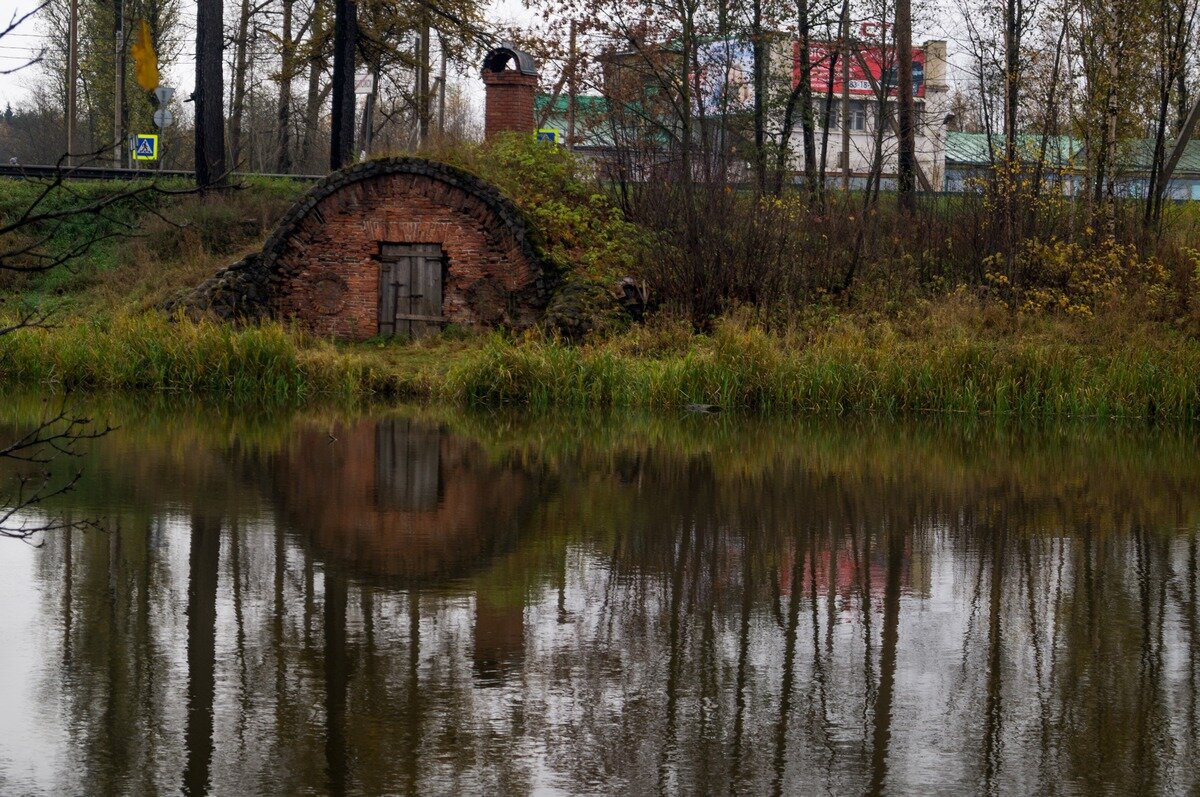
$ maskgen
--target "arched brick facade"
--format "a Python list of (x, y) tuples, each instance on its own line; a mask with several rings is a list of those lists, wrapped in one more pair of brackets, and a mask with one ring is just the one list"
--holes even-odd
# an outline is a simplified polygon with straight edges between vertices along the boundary
[(253, 268), (266, 278), (265, 301), (269, 316), (297, 322), (316, 333), (361, 341), (379, 332), (380, 258), (383, 244), (437, 244), (443, 253), (442, 315), (447, 321), (466, 325), (531, 324), (546, 302), (541, 262), (529, 239), (520, 211), (492, 185), (447, 164), (413, 158), (370, 161), (330, 175), (292, 208), (266, 243)]
[[(422, 277), (436, 280), (442, 299), (431, 311), (439, 320), (422, 324), (413, 333), (438, 328), (443, 321), (473, 326), (507, 324), (521, 328), (537, 321), (547, 302), (546, 274), (519, 210), (490, 183), (446, 164), (417, 158), (399, 158), (369, 162), (336, 172), (319, 183), (288, 211), (261, 251), (223, 269), (197, 287), (165, 302), (161, 308), (170, 313), (182, 312), (190, 317), (213, 316), (222, 320), (260, 321), (270, 318), (294, 321), (316, 333), (360, 341), (380, 333), (380, 297), (385, 244), (393, 255), (397, 248), (409, 247), (424, 253)], [(403, 296), (411, 301), (409, 310), (393, 308), (393, 322), (411, 309), (415, 297)]]

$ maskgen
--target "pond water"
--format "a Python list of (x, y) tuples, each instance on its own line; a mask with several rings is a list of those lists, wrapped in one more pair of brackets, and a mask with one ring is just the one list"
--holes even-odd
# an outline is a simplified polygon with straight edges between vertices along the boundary
[[(85, 448), (79, 487), (42, 508), (62, 516), (99, 519), (106, 530), (49, 535), (38, 548), (9, 540), (0, 548), (0, 794), (194, 794), (979, 793), (1194, 793), (1200, 786), (1198, 543), (1200, 472), (1195, 431), (1094, 425), (1014, 426), (988, 422), (765, 419), (707, 416), (562, 419), (450, 413), (436, 408), (245, 415), (198, 408), (104, 406), (91, 411), (121, 428)], [(2, 440), (37, 412), (19, 402), (4, 421)]]

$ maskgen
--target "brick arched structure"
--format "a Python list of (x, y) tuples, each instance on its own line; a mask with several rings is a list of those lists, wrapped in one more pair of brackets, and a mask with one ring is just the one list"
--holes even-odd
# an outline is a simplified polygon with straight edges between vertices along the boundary
[(547, 300), (542, 261), (530, 238), (522, 213), (490, 183), (455, 167), (425, 159), (404, 157), (367, 162), (333, 173), (316, 185), (288, 211), (259, 253), (221, 271), (189, 295), (167, 304), (165, 309), (214, 314), (222, 318), (274, 318), (294, 322), (318, 334), (354, 340), (404, 331), (422, 335), (447, 323), (477, 326), (508, 324), (519, 327), (535, 323)]
[(530, 242), (522, 215), (494, 186), (459, 169), (437, 162), (412, 157), (367, 162), (332, 174), (314, 188), (288, 212), (264, 246), (258, 265), (268, 276), (268, 305), (272, 316), (295, 320), (315, 332), (350, 339), (364, 339), (380, 333), (380, 269), (385, 245), (431, 245), (440, 249), (442, 272), (441, 314), (447, 321), (466, 325), (531, 324), (545, 300), (541, 261)]

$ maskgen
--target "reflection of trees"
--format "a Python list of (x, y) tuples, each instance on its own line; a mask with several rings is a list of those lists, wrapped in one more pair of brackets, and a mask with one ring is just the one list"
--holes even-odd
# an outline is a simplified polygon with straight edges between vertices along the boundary
[[(856, 435), (796, 439), (750, 465), (725, 453), (739, 448), (737, 435), (680, 454), (666, 441), (538, 454), (392, 422), (326, 427), (298, 426), (287, 444), (262, 452), (200, 451), (178, 465), (206, 482), (208, 493), (171, 487), (172, 500), (196, 510), (191, 528), (160, 508), (155, 518), (123, 516), (119, 534), (78, 536), (50, 547), (39, 587), (64, 619), (46, 642), (67, 675), (46, 682), (66, 694), (81, 768), (100, 791), (161, 790), (208, 781), (217, 791), (528, 792), (543, 784), (574, 791), (918, 792), (933, 782), (956, 792), (1155, 791), (1196, 787), (1197, 541), (1171, 532), (1196, 516), (1196, 474), (1183, 467), (1160, 478), (1130, 470), (1128, 450), (1089, 466), (1021, 439), (985, 456), (953, 437), (935, 468), (917, 434), (866, 444)], [(380, 472), (380, 455), (417, 469)], [(1174, 494), (1133, 497), (1129, 484)], [(252, 486), (270, 500), (248, 500)], [(1020, 448), (1038, 448), (1033, 465)]]
[(183, 775), (183, 793), (187, 795), (206, 795), (211, 787), (210, 770), (212, 766), (215, 688), (216, 630), (217, 609), (216, 605), (220, 546), (220, 523), (202, 514), (192, 518), (189, 563), (187, 616), (187, 665), (188, 679), (185, 742), (187, 757)]

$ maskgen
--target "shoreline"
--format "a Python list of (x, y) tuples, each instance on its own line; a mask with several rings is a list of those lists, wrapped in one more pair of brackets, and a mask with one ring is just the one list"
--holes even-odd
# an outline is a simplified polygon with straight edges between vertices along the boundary
[(1115, 341), (1081, 343), (1051, 329), (1017, 334), (955, 333), (921, 338), (852, 327), (802, 338), (774, 334), (734, 320), (718, 323), (711, 335), (638, 327), (604, 340), (572, 345), (531, 333), (518, 337), (489, 334), (410, 343), (331, 343), (273, 324), (239, 329), (211, 322), (168, 321), (160, 315), (150, 313), (68, 323), (52, 329), (25, 330), (0, 338), (0, 380), (14, 388), (186, 394), (220, 400), (301, 403), (334, 400), (436, 400), (476, 407), (517, 407), (539, 410), (639, 409), (678, 410), (697, 403), (735, 411), (904, 414), (911, 413), (1028, 418), (1107, 418), (1189, 420), (1200, 417), (1200, 342), (1183, 335), (1126, 335)]

